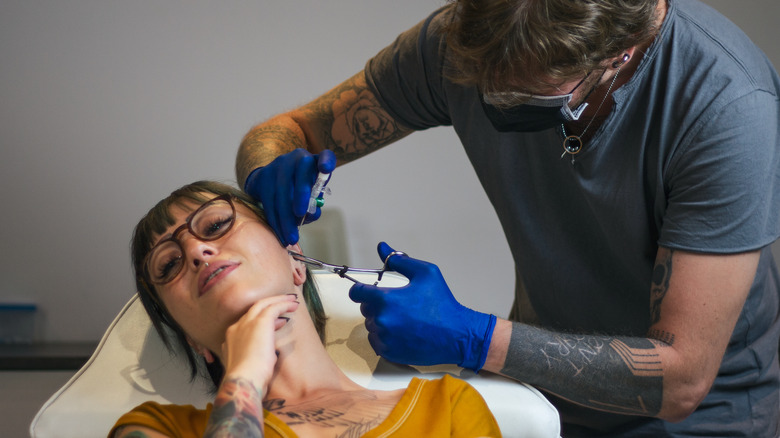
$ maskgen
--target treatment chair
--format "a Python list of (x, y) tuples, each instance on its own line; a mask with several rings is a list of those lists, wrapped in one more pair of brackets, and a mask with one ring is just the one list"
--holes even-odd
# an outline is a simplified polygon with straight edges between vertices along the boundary
[[(29, 432), (33, 438), (104, 437), (120, 415), (148, 400), (164, 403), (189, 404), (203, 408), (211, 399), (204, 384), (189, 383), (189, 368), (179, 359), (170, 354), (153, 328), (138, 297), (133, 296), (109, 327), (91, 358), (68, 382), (45, 403), (32, 421)], [(325, 310), (328, 316), (326, 343), (328, 351), (347, 376), (363, 386), (378, 389), (404, 388), (412, 377), (437, 378), (446, 373), (465, 379), (481, 393), (495, 416), (505, 437), (560, 437), (560, 423), (557, 411), (535, 388), (487, 373), (477, 374), (455, 366), (415, 367), (397, 365), (379, 358), (370, 347), (359, 306), (348, 298), (348, 290), (352, 283), (332, 273), (314, 271), (313, 275), (318, 286)], [(402, 286), (408, 281), (396, 273), (386, 273), (382, 281), (382, 286)], [(374, 282), (375, 276), (354, 274), (358, 280)]]

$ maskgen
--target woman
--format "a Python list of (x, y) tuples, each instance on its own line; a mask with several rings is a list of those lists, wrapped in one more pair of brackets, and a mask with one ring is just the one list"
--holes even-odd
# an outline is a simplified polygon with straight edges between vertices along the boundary
[(325, 319), (317, 292), (305, 265), (289, 256), (288, 250), (300, 252), (299, 245), (282, 246), (264, 220), (263, 214), (245, 194), (229, 186), (211, 182), (197, 182), (179, 189), (156, 205), (137, 225), (132, 242), (132, 255), (139, 295), (157, 330), (168, 344), (165, 327), (173, 331), (176, 344), (186, 352), (193, 376), (197, 375), (200, 355), (217, 389), (215, 399), (205, 410), (147, 402), (120, 418), (109, 437), (214, 436), (369, 436), (500, 436), (499, 428), (481, 396), (468, 384), (449, 376), (436, 380), (413, 379), (406, 389), (379, 391), (361, 387), (347, 378), (329, 357), (322, 343)]

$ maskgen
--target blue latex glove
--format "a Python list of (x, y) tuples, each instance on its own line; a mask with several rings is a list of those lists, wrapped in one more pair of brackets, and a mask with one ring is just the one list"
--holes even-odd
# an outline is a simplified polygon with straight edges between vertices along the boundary
[(326, 150), (314, 156), (306, 150), (300, 148), (278, 157), (270, 163), (252, 171), (245, 182), (244, 191), (262, 204), (268, 223), (285, 246), (297, 243), (299, 239), (298, 228), (305, 214), (306, 224), (320, 218), (321, 212), (319, 206), (315, 213), (306, 216), (311, 190), (319, 172), (330, 173), (336, 168), (336, 157), (332, 151)]
[[(352, 300), (361, 304), (361, 312), (365, 317), (371, 346), (377, 354), (393, 362), (415, 365), (455, 364), (478, 372), (484, 365), (496, 320), (495, 316), (474, 311), (463, 306), (454, 298), (437, 266), (433, 264), (403, 255), (393, 255), (388, 262), (388, 267), (410, 279), (408, 285), (398, 288), (388, 288), (359, 283), (352, 286), (349, 295)], [(383, 261), (394, 250), (383, 242), (378, 245), (379, 256)]]

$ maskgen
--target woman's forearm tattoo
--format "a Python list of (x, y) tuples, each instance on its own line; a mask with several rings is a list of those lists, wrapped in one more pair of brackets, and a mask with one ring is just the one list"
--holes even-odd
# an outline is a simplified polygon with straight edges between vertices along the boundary
[(123, 426), (118, 428), (111, 437), (118, 438), (149, 438), (149, 435), (143, 431), (131, 431), (127, 433), (123, 432), (127, 429), (136, 426), (130, 425), (126, 425), (128, 426)]
[(264, 437), (264, 419), (262, 405), (262, 396), (260, 392), (248, 379), (240, 378), (226, 378), (220, 385), (206, 429), (204, 436), (209, 438), (218, 437)]

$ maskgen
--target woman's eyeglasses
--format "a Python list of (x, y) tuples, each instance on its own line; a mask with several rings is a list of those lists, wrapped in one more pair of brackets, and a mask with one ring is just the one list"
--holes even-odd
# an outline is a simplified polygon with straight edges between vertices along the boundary
[[(231, 195), (225, 194), (212, 199), (203, 204), (186, 218), (184, 224), (174, 230), (170, 236), (157, 243), (148, 253), (145, 260), (144, 267), (147, 279), (154, 285), (164, 285), (174, 280), (181, 272), (186, 262), (186, 256), (179, 238), (180, 234), (184, 231), (189, 231), (192, 236), (203, 242), (214, 241), (224, 236), (230, 231), (236, 220), (236, 210)], [(384, 272), (388, 270), (387, 262), (391, 256), (405, 254), (397, 251), (390, 254), (385, 260), (384, 266), (380, 269), (364, 269), (333, 265), (308, 257), (292, 251), (287, 252), (296, 259), (316, 268), (328, 270), (357, 283), (357, 280), (349, 276), (346, 272), (367, 273), (377, 274), (377, 283), (381, 280)]]
[(178, 237), (180, 233), (186, 230), (195, 238), (204, 242), (217, 240), (227, 234), (235, 222), (236, 218), (236, 210), (232, 200), (232, 196), (226, 194), (207, 201), (187, 217), (184, 224), (179, 227), (168, 237), (157, 243), (146, 256), (145, 268), (147, 277), (154, 285), (162, 285), (170, 282), (178, 276), (186, 262), (186, 257), (181, 243)]

